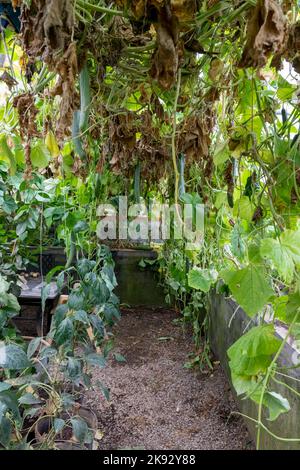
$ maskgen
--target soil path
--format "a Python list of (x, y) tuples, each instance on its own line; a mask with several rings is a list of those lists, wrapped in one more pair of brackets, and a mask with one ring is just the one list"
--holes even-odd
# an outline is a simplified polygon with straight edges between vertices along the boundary
[(249, 437), (241, 419), (232, 413), (236, 408), (227, 383), (221, 368), (217, 365), (213, 373), (204, 374), (197, 370), (190, 370), (183, 367), (192, 348), (192, 340), (189, 333), (183, 332), (182, 327), (174, 324), (176, 315), (173, 311), (153, 310), (125, 310), (115, 331), (116, 337), (116, 351), (127, 357), (123, 364), (112, 359), (103, 371), (95, 371), (93, 381), (101, 380), (110, 390), (110, 399), (108, 403), (99, 392), (90, 392), (86, 399), (87, 403), (98, 415), (100, 428), (103, 433), (103, 438), (100, 442), (100, 449), (114, 450), (119, 449), (177, 450), (218, 449), (246, 449), (252, 447)]

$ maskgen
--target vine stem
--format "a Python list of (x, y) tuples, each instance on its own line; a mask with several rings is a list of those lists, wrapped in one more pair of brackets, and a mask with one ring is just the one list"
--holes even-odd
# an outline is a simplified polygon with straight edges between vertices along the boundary
[(103, 13), (107, 13), (117, 16), (127, 17), (126, 13), (120, 10), (111, 9), (107, 7), (104, 7), (100, 5), (95, 5), (85, 1), (80, 0), (76, 0), (78, 1), (78, 5), (82, 5), (86, 10), (92, 10)]
[(286, 335), (280, 346), (271, 363), (268, 368), (267, 373), (263, 382), (261, 395), (260, 397), (258, 413), (258, 421), (257, 419), (258, 427), (257, 433), (256, 446), (257, 450), (259, 450), (261, 433), (261, 428), (264, 427), (262, 421), (262, 411), (263, 401), (267, 386), (272, 372), (275, 364), (285, 345), (290, 335), (292, 329), (294, 325), (298, 318), (300, 312), (298, 310), (296, 314), (290, 325)]
[(180, 91), (181, 81), (181, 69), (179, 69), (178, 74), (176, 91), (174, 103), (173, 114), (173, 127), (171, 144), (172, 148), (172, 158), (174, 170), (175, 180), (175, 204), (176, 210), (177, 212), (178, 196), (179, 175), (177, 163), (176, 146), (176, 133), (177, 125), (176, 121), (177, 109), (178, 100)]
[[(284, 438), (275, 434), (268, 429), (263, 423), (261, 423), (261, 427), (270, 435), (275, 439), (284, 442), (300, 442), (300, 438)], [(243, 417), (257, 424), (258, 424), (258, 421), (255, 419), (247, 415), (240, 412), (233, 411), (232, 414), (235, 414)]]

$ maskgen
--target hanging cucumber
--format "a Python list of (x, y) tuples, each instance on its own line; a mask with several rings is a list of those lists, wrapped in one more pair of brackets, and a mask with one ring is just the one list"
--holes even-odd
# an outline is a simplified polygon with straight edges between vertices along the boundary
[(291, 144), (291, 149), (299, 140), (300, 142), (299, 136), (300, 138), (300, 133), (297, 133), (293, 138)]
[(134, 198), (136, 203), (139, 203), (140, 199), (140, 186), (141, 170), (141, 166), (139, 161), (138, 161), (135, 168), (134, 179)]
[(88, 125), (90, 105), (91, 101), (90, 90), (90, 82), (88, 68), (86, 63), (81, 71), (79, 79), (80, 81), (80, 107), (79, 128), (79, 132), (83, 132), (87, 129)]
[(287, 121), (288, 120), (287, 113), (284, 107), (282, 107), (281, 112), (282, 122), (283, 126)]
[(101, 187), (102, 186), (101, 183), (101, 175), (98, 173), (96, 173), (95, 178), (95, 186), (94, 186), (95, 196), (97, 199), (100, 195)]
[(234, 168), (232, 159), (229, 159), (227, 163), (224, 174), (224, 178), (227, 185), (227, 198), (229, 207), (232, 208), (234, 207), (234, 200), (233, 196), (234, 192)]
[(72, 265), (75, 257), (76, 251), (76, 235), (74, 231), (72, 229), (70, 240), (70, 249), (66, 263), (65, 268), (66, 269), (70, 268)]
[(80, 115), (80, 111), (76, 110), (73, 115), (72, 134), (72, 139), (74, 147), (75, 152), (81, 159), (85, 159), (86, 158), (86, 154), (83, 148), (82, 141), (81, 141), (79, 125)]
[(83, 147), (81, 135), (86, 129), (88, 125), (89, 113), (91, 99), (90, 96), (90, 85), (89, 74), (87, 65), (86, 63), (80, 73), (80, 110), (76, 110), (73, 115), (72, 136), (75, 152), (82, 159), (86, 159), (86, 154)]
[(179, 180), (179, 198), (183, 196), (185, 193), (185, 182), (184, 177), (185, 161), (185, 157), (183, 153), (180, 153), (179, 155), (178, 162)]

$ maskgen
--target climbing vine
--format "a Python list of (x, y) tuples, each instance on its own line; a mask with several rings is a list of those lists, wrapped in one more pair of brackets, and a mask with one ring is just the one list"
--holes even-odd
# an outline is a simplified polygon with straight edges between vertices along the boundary
[[(273, 390), (273, 379), (278, 381), (276, 361), (286, 341), (276, 338), (276, 325), (279, 320), (287, 325), (287, 334), (299, 341), (300, 275), (300, 129), (299, 124), (300, 22), (298, 1), (252, 0), (219, 1), (215, 0), (151, 1), (119, 0), (115, 2), (71, 0), (28, 0), (12, 2), (13, 10), (19, 12), (20, 28), (15, 35), (2, 28), (1, 54), (5, 54), (6, 62), (0, 80), (5, 84), (6, 102), (1, 104), (0, 160), (1, 164), (0, 198), (3, 224), (10, 223), (6, 247), (15, 256), (24, 253), (24, 244), (31, 241), (41, 217), (45, 235), (51, 237), (50, 226), (66, 247), (71, 264), (77, 252), (92, 254), (97, 246), (95, 221), (97, 204), (125, 194), (135, 202), (153, 197), (176, 204), (205, 204), (205, 235), (201, 250), (188, 250), (184, 242), (168, 241), (161, 250), (160, 269), (168, 298), (193, 325), (197, 351), (195, 363), (210, 362), (206, 347), (200, 345), (208, 319), (201, 314), (213, 289), (233, 297), (251, 319), (251, 328), (228, 351), (233, 384), (238, 395), (247, 396), (258, 405), (258, 448), (262, 429), (269, 433), (262, 409), (267, 409), (271, 421), (291, 409), (287, 399)], [(19, 309), (3, 278), (3, 307), (8, 318)], [(85, 323), (86, 317), (78, 312), (76, 321)], [(67, 317), (63, 326), (70, 329), (71, 318)]]

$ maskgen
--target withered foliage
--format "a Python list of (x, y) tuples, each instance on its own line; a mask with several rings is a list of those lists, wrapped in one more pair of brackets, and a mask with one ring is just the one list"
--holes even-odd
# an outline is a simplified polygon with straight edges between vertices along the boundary
[(32, 0), (28, 8), (25, 3), (22, 7), (21, 20), (21, 35), (24, 49), (31, 60), (35, 61), (36, 57), (40, 57), (49, 65), (54, 67), (58, 56), (68, 49), (74, 24), (73, 15), (73, 8), (71, 0)]
[(111, 117), (109, 124), (108, 141), (104, 148), (104, 157), (110, 157), (110, 164), (113, 172), (117, 174), (129, 175), (136, 162), (134, 160), (134, 150), (136, 143), (136, 138), (137, 128), (136, 117), (134, 113), (125, 110), (121, 113)]
[(30, 93), (25, 93), (15, 97), (13, 101), (13, 105), (17, 110), (19, 118), (20, 130), (20, 135), (22, 139), (25, 143), (24, 148), (26, 169), (24, 175), (24, 180), (30, 180), (32, 176), (31, 148), (31, 138), (39, 136), (36, 123), (36, 115), (38, 114), (38, 110), (36, 109), (34, 96)]
[(80, 157), (76, 155), (74, 158), (72, 169), (72, 173), (77, 177), (82, 178), (80, 179), (85, 180), (88, 175), (88, 171), (86, 166), (84, 162), (80, 159)]
[(255, 67), (260, 68), (266, 65), (268, 58), (272, 55), (279, 55), (283, 52), (285, 45), (287, 25), (285, 17), (279, 4), (274, 0), (259, 0), (253, 10), (251, 10), (247, 28), (247, 40), (239, 66), (242, 67)]
[(0, 77), (0, 81), (2, 81), (7, 85), (10, 90), (16, 85), (17, 85), (17, 81), (5, 70), (1, 75)]
[(142, 177), (150, 183), (154, 183), (165, 176), (170, 166), (170, 151), (166, 139), (160, 137), (160, 131), (158, 126), (154, 126), (152, 118), (153, 114), (148, 110), (141, 115), (141, 133), (142, 135), (137, 144), (136, 153), (137, 157), (141, 164), (141, 171)]
[[(138, 161), (141, 163), (141, 176), (149, 182), (153, 182), (164, 176), (170, 160), (170, 156), (168, 146), (165, 140), (161, 138), (159, 127), (154, 125), (152, 118), (154, 112), (147, 110), (140, 115), (126, 111), (120, 114), (111, 117), (109, 123), (108, 140), (103, 149), (103, 158), (110, 162), (112, 170), (115, 174), (121, 174), (129, 178), (133, 176), (135, 167)], [(99, 165), (103, 165), (103, 159)]]
[(160, 9), (158, 17), (158, 22), (155, 26), (157, 38), (157, 48), (152, 59), (152, 66), (150, 72), (151, 77), (155, 79), (163, 89), (170, 89), (176, 81), (177, 72), (179, 63), (179, 23), (178, 18), (174, 15), (172, 15), (169, 5), (165, 5)]
[(22, 0), (12, 0), (12, 5), (14, 9), (21, 6), (22, 2)]
[(107, 66), (114, 67), (118, 64), (122, 56), (124, 49), (128, 47), (141, 47), (147, 45), (151, 40), (151, 36), (149, 33), (141, 34), (134, 34), (132, 26), (128, 19), (116, 16), (112, 18), (107, 28), (103, 28), (101, 24), (94, 22), (90, 24), (84, 41), (84, 50), (80, 52), (88, 51), (92, 54), (94, 59), (97, 64), (98, 72), (98, 76), (95, 77), (96, 84), (99, 89), (99, 82), (104, 79)]
[(291, 10), (292, 10), (293, 7), (295, 2), (293, 1), (295, 0), (283, 0), (282, 5), (283, 12), (286, 14), (287, 13)]
[(212, 108), (208, 108), (201, 113), (194, 114), (186, 118), (184, 122), (183, 122), (179, 131), (178, 146), (178, 152), (186, 154), (187, 165), (194, 161), (199, 163), (202, 168), (204, 176), (209, 177), (211, 176), (213, 169), (213, 162), (209, 150), (211, 142), (211, 136), (214, 124), (215, 124), (215, 116)]
[(197, 0), (116, 0), (116, 4), (117, 4), (123, 8), (128, 9), (132, 12), (133, 17), (137, 20), (144, 20), (145, 18), (149, 21), (155, 22), (157, 11), (168, 3), (173, 14), (175, 14), (180, 21), (185, 22), (192, 20), (200, 2)]
[(72, 40), (72, 35), (74, 28), (74, 17), (73, 4), (71, 0), (32, 0), (29, 7), (24, 4), (22, 7), (21, 20), (21, 36), (24, 50), (27, 54), (30, 63), (34, 63), (37, 58), (41, 58), (47, 65), (50, 71), (57, 72), (59, 76), (58, 83), (52, 91), (52, 95), (61, 95), (60, 117), (57, 124), (56, 132), (58, 138), (62, 138), (66, 134), (68, 134), (72, 121), (73, 112), (78, 98), (75, 85), (75, 81), (78, 70), (76, 49), (76, 45)]
[[(152, 57), (152, 65), (150, 71), (150, 76), (158, 82), (162, 89), (168, 90), (175, 84), (178, 68), (183, 55), (184, 45), (179, 39), (180, 32), (185, 30), (185, 23), (193, 19), (197, 10), (198, 4), (197, 0), (118, 0), (116, 3), (130, 10), (134, 18), (133, 25), (134, 29), (146, 32), (152, 24), (156, 32), (156, 48)], [(200, 47), (198, 43), (196, 47)]]
[(39, 113), (35, 106), (35, 101), (34, 96), (30, 93), (25, 93), (15, 97), (13, 101), (13, 105), (17, 110), (19, 118), (20, 128), (20, 133), (21, 137), (25, 140), (30, 140), (31, 137), (39, 136), (36, 123), (36, 115)]
[(291, 26), (288, 37), (286, 53), (286, 58), (290, 60), (291, 61), (294, 68), (297, 73), (300, 73), (300, 21)]
[(78, 70), (77, 61), (76, 46), (74, 42), (71, 42), (62, 57), (60, 57), (56, 64), (56, 71), (59, 75), (57, 83), (53, 90), (50, 92), (52, 96), (61, 95), (60, 114), (57, 124), (56, 132), (59, 139), (61, 139), (69, 132), (69, 128), (72, 122), (74, 110), (78, 108), (79, 102), (79, 97), (76, 91), (75, 83)]

